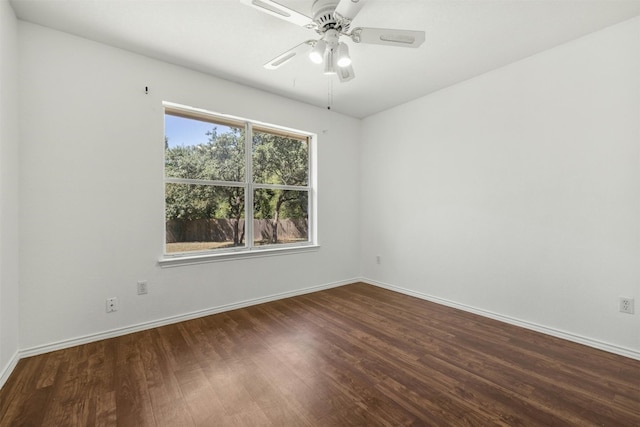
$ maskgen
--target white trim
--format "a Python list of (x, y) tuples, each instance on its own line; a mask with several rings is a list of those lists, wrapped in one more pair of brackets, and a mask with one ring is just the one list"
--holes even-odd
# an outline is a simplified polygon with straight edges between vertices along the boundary
[(342, 286), (353, 283), (358, 282), (358, 278), (335, 282), (271, 295), (224, 305), (165, 318), (102, 332), (32, 347), (24, 349), (19, 351), (20, 358), (29, 357), (54, 351), (102, 340), (176, 323), (255, 305), (324, 290)]
[(207, 185), (221, 187), (229, 187), (242, 188), (246, 186), (246, 183), (242, 182), (232, 181), (227, 181), (209, 180), (197, 179), (183, 178), (165, 177), (165, 183), (178, 184), (203, 185)]
[(619, 346), (572, 333), (507, 316), (437, 297), (408, 289), (366, 278), (361, 278), (362, 282), (432, 302), (493, 319), (548, 335), (574, 342), (605, 351), (637, 360), (640, 360), (640, 351), (635, 350)]
[(251, 183), (253, 183), (253, 122), (246, 122), (245, 127), (245, 168), (244, 191), (244, 198), (245, 202), (244, 213), (244, 240), (245, 244), (243, 250), (250, 251), (254, 246), (254, 222), (253, 220), (255, 215), (254, 208), (254, 191)]
[(289, 245), (282, 244), (277, 247), (252, 247), (250, 251), (243, 247), (237, 250), (230, 250), (218, 253), (198, 253), (190, 255), (178, 255), (174, 256), (166, 255), (158, 260), (158, 264), (163, 268), (205, 263), (243, 259), (273, 256), (296, 253), (302, 253), (316, 251), (320, 249), (320, 245), (294, 243)]
[(15, 368), (18, 362), (22, 357), (19, 351), (16, 351), (8, 362), (6, 366), (0, 371), (0, 390), (4, 386), (9, 377)]
[(258, 127), (277, 130), (282, 132), (291, 134), (290, 137), (309, 137), (315, 134), (309, 132), (255, 120), (233, 115), (211, 111), (204, 109), (166, 101), (162, 101), (163, 109), (178, 110), (186, 114), (190, 114), (197, 113), (209, 116), (213, 119), (217, 118), (234, 122), (239, 122), (243, 123), (250, 122), (254, 125), (258, 125)]
[(315, 244), (319, 244), (318, 237), (318, 212), (317, 208), (318, 204), (318, 188), (319, 182), (317, 178), (318, 141), (318, 137), (314, 134), (309, 136), (308, 143), (309, 154), (308, 159), (308, 185), (309, 189), (308, 200), (308, 213), (310, 220), (308, 223), (308, 236), (311, 242), (315, 242)]
[(297, 186), (293, 185), (275, 184), (251, 183), (253, 189), (267, 189), (280, 190), (301, 191), (305, 191), (309, 192), (312, 188), (309, 186)]

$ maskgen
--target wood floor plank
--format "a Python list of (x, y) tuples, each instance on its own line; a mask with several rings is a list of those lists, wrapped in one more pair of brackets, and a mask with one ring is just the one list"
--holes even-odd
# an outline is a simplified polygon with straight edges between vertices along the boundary
[(117, 338), (116, 367), (113, 373), (115, 377), (116, 407), (116, 418), (118, 425), (127, 426), (157, 426), (150, 400), (144, 367), (137, 344), (143, 333), (136, 333)]
[(96, 427), (105, 427), (116, 426), (116, 400), (114, 391), (110, 391), (97, 396), (96, 397), (96, 404), (95, 417), (92, 424), (96, 425)]
[(213, 388), (211, 387), (205, 370), (198, 366), (194, 367), (193, 366), (176, 372), (176, 378), (187, 408), (195, 426), (207, 425), (208, 420), (214, 419), (224, 412), (224, 408)]
[(373, 426), (640, 426), (640, 362), (373, 286), (357, 283), (350, 285), (253, 306), (62, 350), (21, 360), (0, 392), (0, 427), (41, 426)]

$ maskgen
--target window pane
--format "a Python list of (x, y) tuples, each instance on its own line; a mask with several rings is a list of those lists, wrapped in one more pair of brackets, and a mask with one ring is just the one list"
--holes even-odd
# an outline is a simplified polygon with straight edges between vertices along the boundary
[(254, 245), (279, 244), (305, 242), (309, 241), (308, 222), (308, 191), (261, 189), (256, 189), (254, 193), (254, 226), (253, 241)]
[(167, 183), (165, 187), (166, 219), (166, 253), (190, 252), (232, 247), (245, 245), (244, 188), (240, 187), (201, 185)]
[(304, 186), (308, 185), (309, 165), (309, 152), (307, 139), (297, 139), (257, 130), (253, 132), (253, 179), (254, 183), (287, 185)]
[(165, 177), (243, 182), (245, 177), (245, 155), (244, 150), (245, 132), (244, 128), (225, 125), (165, 114)]

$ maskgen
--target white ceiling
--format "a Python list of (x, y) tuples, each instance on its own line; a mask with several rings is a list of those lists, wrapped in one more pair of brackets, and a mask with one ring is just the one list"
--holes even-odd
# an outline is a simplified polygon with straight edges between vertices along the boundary
[[(348, 41), (356, 75), (355, 79), (341, 84), (337, 78), (324, 76), (320, 66), (313, 64), (304, 57), (299, 57), (277, 70), (265, 70), (262, 65), (297, 44), (316, 37), (316, 33), (263, 13), (236, 0), (10, 0), (18, 18), (183, 66), (318, 106), (326, 106), (332, 89), (332, 109), (359, 119), (521, 59), (613, 24), (640, 15), (640, 0), (368, 0), (351, 26), (376, 27), (421, 30), (426, 31), (426, 42), (418, 49), (358, 44)], [(311, 0), (281, 0), (282, 4), (311, 16)]]

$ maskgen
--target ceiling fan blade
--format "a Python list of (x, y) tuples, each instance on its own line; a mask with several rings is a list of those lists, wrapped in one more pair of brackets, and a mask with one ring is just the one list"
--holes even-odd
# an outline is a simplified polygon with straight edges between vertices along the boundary
[(267, 69), (276, 69), (285, 64), (297, 56), (302, 55), (300, 54), (308, 53), (310, 48), (315, 44), (316, 40), (308, 40), (304, 42), (283, 53), (277, 57), (273, 59), (263, 66)]
[(271, 0), (239, 0), (243, 3), (251, 6), (263, 12), (300, 26), (310, 28), (315, 28), (315, 24), (311, 18), (296, 11)]
[(337, 6), (335, 10), (334, 15), (339, 15), (339, 17), (352, 21), (364, 5), (365, 0), (341, 0)]
[(336, 67), (336, 72), (341, 82), (346, 82), (351, 80), (356, 77), (352, 66), (350, 65), (346, 67)]
[(355, 43), (362, 43), (394, 46), (416, 48), (420, 46), (425, 40), (425, 31), (420, 31), (391, 29), (373, 28), (359, 28), (352, 29), (350, 36)]

